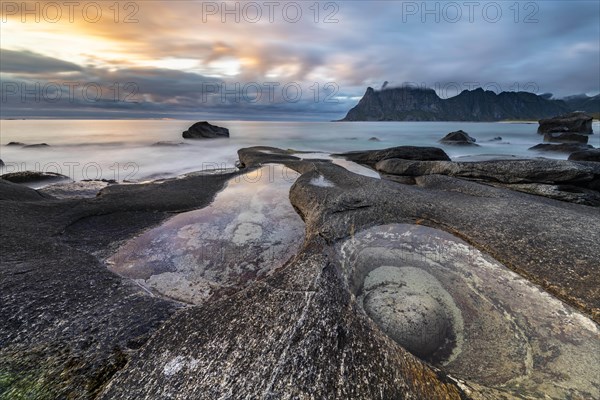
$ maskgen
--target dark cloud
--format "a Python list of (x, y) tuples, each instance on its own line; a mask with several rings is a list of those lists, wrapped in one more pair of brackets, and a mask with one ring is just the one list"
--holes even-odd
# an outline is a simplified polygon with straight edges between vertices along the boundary
[(30, 74), (81, 71), (82, 68), (76, 64), (64, 61), (56, 58), (48, 57), (29, 51), (17, 51), (0, 49), (0, 72), (5, 73)]

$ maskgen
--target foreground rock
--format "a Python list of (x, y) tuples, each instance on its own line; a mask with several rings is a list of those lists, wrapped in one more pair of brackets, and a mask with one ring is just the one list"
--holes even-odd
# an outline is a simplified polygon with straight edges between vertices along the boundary
[(387, 159), (376, 164), (376, 169), (385, 175), (408, 177), (416, 177), (428, 175), (445, 175), (487, 182), (493, 184), (503, 184), (507, 188), (580, 204), (600, 206), (600, 166), (593, 164), (547, 159), (517, 160), (496, 160), (472, 162), (430, 161), (414, 161), (398, 159)]
[(592, 150), (588, 150), (575, 152), (571, 154), (570, 155), (568, 159), (574, 161), (591, 161), (600, 162), (600, 149), (590, 149)]
[[(235, 192), (238, 174), (190, 176), (148, 184), (107, 186), (94, 199), (48, 200), (32, 189), (6, 182), (11, 200), (4, 200), (0, 212), (3, 223), (0, 239), (3, 254), (0, 285), (0, 319), (9, 323), (0, 325), (0, 373), (7, 398), (80, 398), (119, 399), (161, 398), (185, 399), (246, 398), (477, 399), (539, 397), (540, 392), (553, 399), (600, 397), (592, 367), (599, 328), (589, 318), (548, 295), (544, 289), (600, 321), (600, 275), (595, 273), (600, 255), (600, 216), (595, 208), (562, 202), (440, 174), (413, 176), (414, 186), (356, 175), (328, 160), (302, 160), (284, 150), (263, 147), (239, 150), (240, 163), (248, 174), (264, 164), (279, 163), (301, 174), (289, 190), (290, 203), (305, 222), (305, 238), (296, 255), (272, 273), (202, 301), (202, 306), (184, 307), (168, 299), (152, 296), (131, 281), (111, 274), (99, 260), (114, 256), (116, 250), (151, 227), (168, 229), (163, 221), (173, 213), (208, 206), (214, 195), (225, 187)], [(565, 167), (554, 166), (555, 172), (577, 182), (592, 182), (596, 163), (565, 162)], [(399, 148), (361, 154), (367, 165), (390, 154), (444, 156), (438, 149)], [(182, 252), (173, 255), (194, 274), (203, 275), (203, 264)], [(243, 225), (254, 222), (256, 217), (244, 212), (238, 216)], [(424, 342), (414, 342), (415, 335), (431, 328)], [(207, 219), (203, 235), (218, 234)], [(254, 231), (245, 226), (238, 237), (251, 238)], [(197, 237), (189, 228), (183, 234), (190, 241)], [(140, 255), (147, 250), (143, 242), (136, 242)], [(404, 317), (394, 314), (393, 308), (408, 311)], [(411, 325), (408, 333), (401, 330), (404, 323)]]
[(450, 159), (446, 153), (441, 149), (433, 147), (400, 146), (381, 150), (359, 151), (335, 154), (332, 155), (345, 158), (352, 161), (373, 167), (379, 161), (391, 158), (397, 158), (411, 160), (420, 160), (425, 161), (444, 160), (449, 161)]
[(229, 129), (213, 125), (206, 121), (202, 121), (194, 124), (187, 130), (183, 132), (182, 137), (188, 139), (204, 139), (225, 138), (229, 138)]
[(449, 145), (470, 146), (479, 146), (475, 142), (477, 141), (465, 132), (461, 130), (449, 133), (443, 138), (438, 142)]
[(179, 304), (151, 296), (131, 281), (125, 280), (109, 272), (97, 256), (110, 254), (122, 241), (171, 216), (173, 212), (206, 206), (232, 175), (200, 176), (164, 181), (159, 184), (112, 185), (104, 189), (100, 195), (92, 199), (58, 200), (22, 185), (0, 180), (0, 218), (2, 225), (0, 232), (0, 249), (2, 256), (0, 266), (0, 374), (0, 396), (7, 399), (26, 398), (36, 399), (95, 398), (111, 378), (148, 339), (155, 330), (180, 308)]
[(592, 117), (582, 112), (574, 112), (547, 119), (543, 119), (539, 121), (538, 133), (542, 134), (546, 134), (566, 132), (585, 134), (593, 134), (592, 123)]
[(0, 178), (14, 183), (34, 185), (39, 185), (39, 184), (55, 182), (70, 180), (68, 176), (52, 172), (30, 171), (22, 171), (18, 172), (7, 173), (0, 176)]

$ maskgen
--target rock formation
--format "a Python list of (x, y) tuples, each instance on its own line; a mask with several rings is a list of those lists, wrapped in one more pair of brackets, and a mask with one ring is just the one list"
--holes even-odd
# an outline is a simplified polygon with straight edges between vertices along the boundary
[(541, 119), (539, 122), (538, 133), (542, 134), (565, 133), (588, 134), (593, 134), (592, 125), (592, 117), (582, 112), (573, 112), (571, 113), (562, 115), (547, 119)]
[[(0, 285), (0, 326), (0, 391), (7, 398), (185, 399), (246, 398), (477, 399), (535, 397), (541, 393), (553, 399), (600, 397), (593, 366), (600, 321), (600, 276), (596, 273), (600, 256), (600, 217), (596, 208), (493, 186), (519, 184), (566, 185), (597, 192), (598, 162), (550, 161), (478, 163), (468, 173), (466, 163), (452, 163), (441, 149), (408, 147), (345, 154), (346, 158), (408, 178), (412, 185), (358, 175), (328, 160), (303, 160), (280, 148), (241, 148), (238, 154), (243, 171), (220, 175), (190, 175), (154, 183), (106, 186), (95, 198), (59, 200), (21, 185), (0, 180), (2, 267)], [(150, 242), (131, 242), (152, 228), (167, 231), (173, 213), (205, 211), (220, 190), (236, 190), (235, 179), (274, 163), (295, 171), (289, 194), (290, 204), (304, 222), (304, 240), (290, 259), (263, 276), (240, 274), (243, 282), (202, 300), (202, 305), (185, 305), (150, 290), (141, 282), (111, 274), (103, 262), (131, 244), (142, 255)], [(197, 247), (210, 235), (220, 236), (207, 219), (190, 228), (177, 227), (176, 240), (194, 240), (194, 228), (199, 232)], [(203, 265), (176, 248), (171, 255), (191, 273), (203, 277)], [(243, 211), (231, 229), (232, 237), (254, 238), (252, 229), (235, 230), (257, 220)], [(427, 333), (420, 342), (414, 336)]]
[(446, 136), (439, 140), (440, 143), (449, 145), (470, 146), (479, 146), (475, 143), (476, 139), (472, 137), (465, 132), (461, 130), (449, 133)]
[(229, 129), (213, 125), (206, 121), (202, 121), (194, 124), (187, 130), (183, 132), (182, 137), (188, 139), (204, 139), (225, 138), (229, 138)]

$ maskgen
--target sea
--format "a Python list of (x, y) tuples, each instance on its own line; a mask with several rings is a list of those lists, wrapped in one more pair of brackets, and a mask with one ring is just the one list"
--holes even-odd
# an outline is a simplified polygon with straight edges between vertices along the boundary
[[(313, 152), (334, 153), (358, 150), (371, 150), (403, 145), (442, 147), (453, 160), (472, 161), (491, 158), (529, 158), (540, 157), (566, 159), (568, 155), (559, 153), (539, 153), (527, 149), (542, 142), (542, 137), (536, 133), (538, 123), (506, 122), (489, 123), (469, 122), (303, 122), (209, 121), (214, 124), (228, 128), (230, 132), (230, 139), (188, 140), (182, 138), (182, 132), (197, 121), (175, 120), (0, 120), (0, 158), (4, 163), (0, 173), (30, 170), (61, 173), (77, 181), (85, 179), (111, 179), (121, 182), (140, 182), (176, 176), (192, 172), (234, 168), (239, 148), (259, 145)], [(477, 140), (479, 147), (462, 147), (442, 145), (437, 141), (448, 133), (460, 129), (464, 130)], [(595, 121), (589, 144), (600, 148), (600, 123)], [(33, 148), (18, 146), (5, 146), (10, 142), (21, 142), (27, 145), (45, 143), (49, 146)], [(178, 146), (156, 146), (156, 142), (186, 143)]]

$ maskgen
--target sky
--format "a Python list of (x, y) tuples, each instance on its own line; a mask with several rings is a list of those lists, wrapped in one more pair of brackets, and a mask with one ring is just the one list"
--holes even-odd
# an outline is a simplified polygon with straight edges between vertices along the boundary
[(600, 2), (596, 1), (296, 1), (121, 1), (4, 1), (0, 2), (0, 118), (167, 118), (231, 120), (332, 120), (342, 118), (371, 85), (375, 89), (405, 85), (434, 88), (442, 98), (454, 96), (464, 89), (484, 88), (498, 92), (517, 90), (552, 94), (556, 98), (583, 93), (594, 96), (600, 92)]

